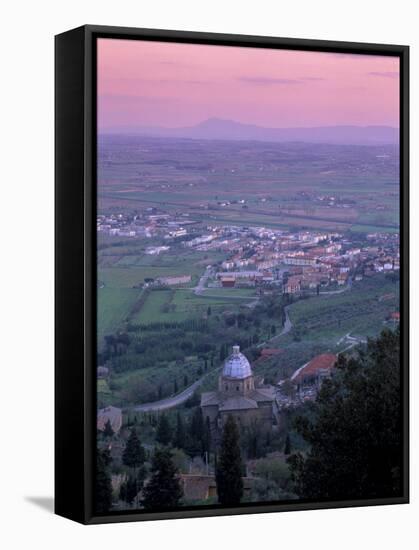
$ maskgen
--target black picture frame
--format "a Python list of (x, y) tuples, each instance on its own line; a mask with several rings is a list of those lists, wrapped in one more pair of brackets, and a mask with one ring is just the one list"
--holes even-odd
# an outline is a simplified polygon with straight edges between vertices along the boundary
[[(55, 183), (55, 483), (55, 514), (86, 524), (272, 512), (405, 503), (409, 502), (409, 52), (409, 46), (220, 34), (86, 25), (57, 35), (55, 39)], [(268, 504), (244, 504), (234, 508), (204, 506), (164, 512), (114, 512), (104, 515), (95, 515), (93, 501), (96, 436), (96, 133), (96, 38), (111, 38), (268, 48), (398, 56), (400, 61), (400, 177), (401, 301), (400, 307), (402, 343), (401, 354), (403, 437), (403, 494), (396, 498), (315, 502), (303, 501)]]

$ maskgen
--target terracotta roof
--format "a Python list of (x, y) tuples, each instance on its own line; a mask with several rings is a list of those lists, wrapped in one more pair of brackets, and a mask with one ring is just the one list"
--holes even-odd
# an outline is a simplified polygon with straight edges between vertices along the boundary
[(327, 354), (322, 354), (315, 357), (303, 367), (301, 368), (296, 376), (292, 378), (294, 382), (299, 382), (308, 376), (313, 376), (317, 375), (321, 371), (325, 371), (329, 370), (334, 367), (334, 366), (338, 357), (334, 354), (329, 354), (325, 353)]

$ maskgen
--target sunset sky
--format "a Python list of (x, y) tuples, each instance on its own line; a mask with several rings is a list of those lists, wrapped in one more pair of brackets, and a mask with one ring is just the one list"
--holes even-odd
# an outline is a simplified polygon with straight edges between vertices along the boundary
[(265, 49), (108, 39), (98, 39), (98, 116), (99, 130), (131, 128), (145, 126), (181, 127), (193, 125), (213, 117), (270, 127), (298, 127), (348, 125), (399, 125), (399, 61), (397, 57), (372, 56)]

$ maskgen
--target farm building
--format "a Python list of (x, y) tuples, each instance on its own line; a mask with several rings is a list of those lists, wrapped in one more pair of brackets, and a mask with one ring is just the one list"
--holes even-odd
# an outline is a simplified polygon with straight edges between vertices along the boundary
[(301, 289), (301, 277), (297, 275), (296, 275), (289, 277), (287, 282), (285, 283), (284, 288), (284, 293), (291, 294), (293, 294), (300, 291)]
[(182, 275), (178, 276), (171, 276), (161, 277), (156, 280), (160, 283), (160, 284), (170, 286), (174, 286), (191, 282), (191, 275)]
[(229, 288), (231, 288), (235, 286), (236, 278), (233, 276), (222, 276), (224, 277), (220, 277), (220, 279), (222, 287)]

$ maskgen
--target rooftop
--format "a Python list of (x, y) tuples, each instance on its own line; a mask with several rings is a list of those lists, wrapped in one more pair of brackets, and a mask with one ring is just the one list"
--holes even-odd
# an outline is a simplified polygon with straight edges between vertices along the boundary
[(334, 366), (337, 360), (337, 356), (335, 354), (325, 353), (326, 354), (321, 354), (315, 357), (309, 362), (301, 368), (292, 376), (292, 380), (297, 383), (301, 381), (308, 376), (315, 376), (320, 373), (326, 371), (330, 371)]

